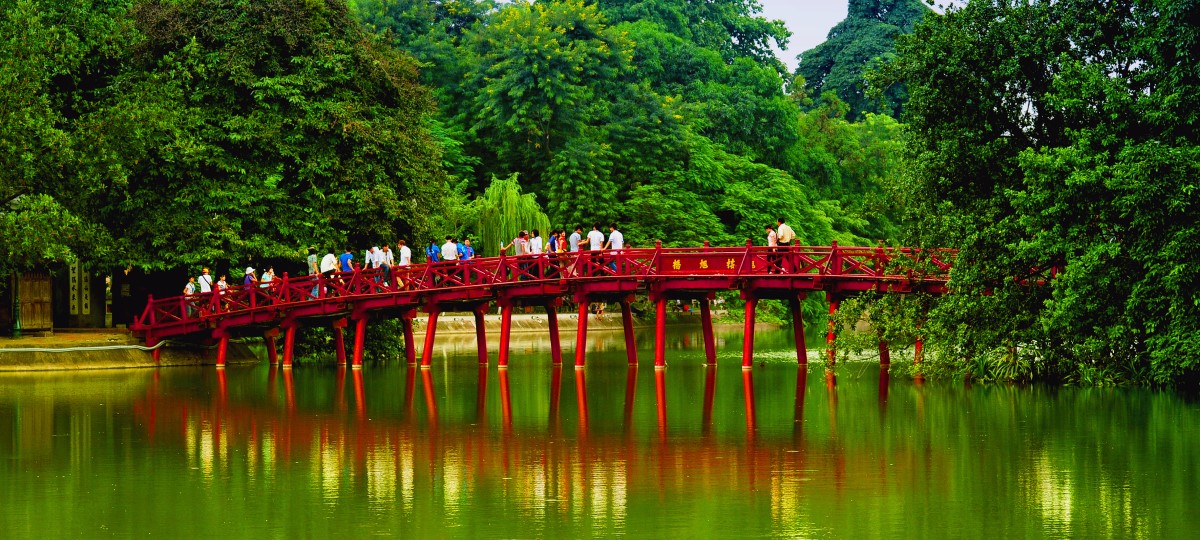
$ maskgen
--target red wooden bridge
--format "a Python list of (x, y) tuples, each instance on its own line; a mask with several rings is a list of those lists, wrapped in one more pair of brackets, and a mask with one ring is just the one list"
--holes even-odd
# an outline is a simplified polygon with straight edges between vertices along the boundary
[[(402, 322), (408, 363), (416, 363), (412, 321), (420, 309), (429, 315), (420, 365), (429, 367), (433, 354), (437, 317), (444, 311), (474, 312), (480, 364), (489, 362), (483, 318), (490, 305), (500, 305), (502, 318), (498, 364), (507, 367), (512, 309), (517, 306), (542, 306), (547, 311), (553, 362), (562, 363), (557, 314), (563, 298), (573, 299), (579, 310), (574, 365), (584, 366), (589, 306), (594, 302), (620, 303), (629, 363), (637, 364), (631, 304), (637, 295), (646, 295), (656, 308), (655, 366), (664, 367), (666, 302), (675, 298), (700, 301), (707, 361), (715, 364), (715, 343), (712, 330), (710, 302), (718, 290), (738, 290), (745, 301), (744, 368), (752, 366), (755, 311), (759, 299), (787, 299), (792, 310), (799, 363), (807, 363), (800, 304), (809, 292), (825, 292), (833, 315), (841, 299), (866, 292), (944, 294), (955, 250), (878, 247), (804, 246), (772, 248), (747, 245), (741, 247), (652, 248), (483, 258), (300, 277), (284, 276), (261, 286), (231, 288), (226, 291), (150, 300), (131, 328), (153, 346), (167, 338), (194, 337), (215, 339), (218, 343), (217, 366), (223, 368), (230, 336), (263, 336), (272, 362), (279, 362), (274, 337), (284, 333), (283, 366), (291, 366), (296, 329), (303, 325), (332, 325), (339, 364), (347, 363), (342, 330), (352, 322), (356, 328), (351, 365), (358, 368), (362, 362), (366, 324), (370, 319), (399, 318)], [(881, 342), (881, 361), (886, 362), (886, 345)], [(835, 332), (831, 321), (829, 331), (830, 345)]]

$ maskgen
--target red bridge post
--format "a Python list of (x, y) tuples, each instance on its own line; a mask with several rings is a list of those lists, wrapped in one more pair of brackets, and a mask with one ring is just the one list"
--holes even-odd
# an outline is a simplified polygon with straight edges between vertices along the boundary
[(344, 341), (344, 329), (348, 323), (347, 319), (341, 318), (333, 321), (332, 326), (337, 362), (337, 366), (345, 366), (347, 363), (346, 349)]
[(265, 332), (263, 338), (267, 351), (269, 364), (273, 366), (278, 363), (278, 352), (275, 338), (279, 335), (279, 328), (274, 328)]
[(630, 295), (620, 301), (627, 359), (629, 365), (637, 366), (638, 362), (637, 350), (635, 340), (631, 304), (634, 295)]
[(402, 330), (404, 335), (405, 349), (406, 360), (408, 364), (414, 366), (417, 364), (416, 357), (415, 342), (413, 334), (413, 319), (416, 314), (416, 309), (409, 309), (404, 311), (401, 315)]
[(753, 365), (754, 339), (754, 335), (756, 308), (758, 299), (753, 295), (743, 291), (742, 296), (745, 301), (745, 310), (743, 340), (743, 356), (742, 369), (747, 370), (751, 369)]
[(552, 364), (558, 366), (562, 364), (562, 356), (558, 318), (558, 308), (561, 304), (561, 299), (556, 298), (545, 304), (545, 308), (547, 313), (549, 330), (551, 343)]
[(878, 345), (880, 356), (880, 363), (881, 367), (886, 368), (890, 366), (890, 351), (888, 342), (883, 337), (881, 332)]
[(225, 368), (226, 363), (229, 339), (229, 335), (227, 331), (223, 330), (218, 330), (214, 332), (215, 336), (218, 340), (218, 347), (216, 368), (222, 369)]
[(509, 349), (511, 335), (512, 313), (513, 306), (511, 301), (501, 301), (501, 320), (500, 343), (498, 355), (498, 367), (501, 369), (507, 369), (508, 365)]
[(793, 320), (793, 329), (797, 352), (797, 360), (799, 365), (806, 366), (808, 362), (808, 355), (806, 346), (804, 325), (802, 309), (802, 302), (806, 295), (803, 292), (794, 297), (789, 299), (789, 305)]
[(576, 369), (582, 369), (585, 365), (587, 334), (587, 324), (590, 304), (586, 298), (583, 298), (578, 300), (578, 317), (575, 356), (575, 363)]
[(285, 327), (284, 351), (283, 360), (283, 367), (286, 369), (290, 369), (292, 365), (294, 353), (295, 337), (298, 326), (297, 324), (292, 324)]
[(711, 306), (711, 299), (706, 297), (701, 300), (701, 319), (706, 359), (706, 364), (711, 366), (716, 364), (715, 338), (712, 321)]
[(421, 363), (422, 370), (430, 367), (432, 359), (437, 320), (440, 310), (437, 305), (432, 305), (425, 308), (428, 314), (427, 321), (427, 325), (422, 354)]
[(665, 331), (666, 309), (666, 298), (657, 294), (654, 300), (656, 308), (655, 333), (655, 369), (660, 370), (665, 369)]
[(835, 316), (840, 304), (840, 299), (831, 293), (829, 293), (829, 314), (827, 334), (827, 367), (831, 369), (836, 363), (836, 327)]
[(488, 357), (486, 331), (485, 316), (489, 305), (485, 302), (476, 306), (473, 310), (474, 321), (476, 330), (478, 364), (485, 367), (488, 363)]
[(356, 319), (355, 341), (352, 364), (352, 368), (357, 369), (362, 369), (368, 318), (364, 313), (360, 318)]

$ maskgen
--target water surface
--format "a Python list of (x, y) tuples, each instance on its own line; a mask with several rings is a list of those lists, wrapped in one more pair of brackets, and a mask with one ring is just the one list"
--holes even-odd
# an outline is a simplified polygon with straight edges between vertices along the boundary
[(448, 338), (431, 371), (396, 365), (367, 366), (362, 371), (300, 366), (290, 371), (259, 366), (0, 375), (0, 522), (4, 537), (152, 536), (277, 538), (342, 536), (567, 537), (614, 535), (645, 537), (1008, 537), (1190, 537), (1200, 524), (1190, 507), (1200, 496), (1200, 405), (1172, 393), (1133, 389), (1056, 389), (892, 380), (870, 361), (839, 366), (837, 386), (828, 386), (820, 366), (798, 370), (788, 330), (759, 334), (755, 370), (741, 371), (739, 333), (721, 334), (720, 368), (705, 367), (699, 331), (672, 328), (667, 371), (655, 371), (645, 350), (641, 367), (628, 368), (620, 335), (593, 332), (587, 369), (552, 368), (544, 339), (517, 339), (507, 371), (477, 367), (473, 347)]

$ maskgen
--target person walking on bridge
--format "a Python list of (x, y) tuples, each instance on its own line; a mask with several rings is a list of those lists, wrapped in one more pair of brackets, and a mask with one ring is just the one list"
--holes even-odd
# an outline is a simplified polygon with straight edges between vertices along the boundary
[(769, 224), (765, 226), (766, 236), (766, 243), (768, 254), (768, 260), (767, 273), (781, 273), (780, 262), (780, 257), (778, 245), (778, 236), (773, 225)]
[(795, 234), (792, 228), (785, 223), (785, 217), (780, 217), (777, 221), (777, 230), (779, 251), (783, 252), (781, 268), (784, 273), (791, 273), (791, 261), (790, 252), (795, 238)]
[(198, 283), (200, 294), (211, 293), (213, 289), (213, 281), (208, 267), (203, 268), (200, 276), (197, 281)]
[(617, 270), (617, 262), (620, 256), (620, 252), (624, 249), (625, 245), (623, 235), (618, 229), (616, 223), (610, 225), (610, 233), (604, 249), (611, 249), (610, 255), (612, 256), (612, 260), (608, 265), (615, 273)]

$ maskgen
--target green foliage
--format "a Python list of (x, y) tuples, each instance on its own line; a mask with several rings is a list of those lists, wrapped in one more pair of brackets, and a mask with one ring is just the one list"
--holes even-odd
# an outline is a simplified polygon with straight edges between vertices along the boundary
[[(1157, 2), (1127, 0), (1110, 5), (1091, 2), (972, 2), (941, 17), (928, 17), (911, 37), (899, 40), (900, 59), (892, 74), (907, 84), (911, 95), (906, 111), (915, 167), (904, 197), (913, 213), (933, 218), (913, 235), (923, 243), (962, 246), (952, 283), (961, 294), (949, 297), (930, 313), (930, 326), (946, 359), (1001, 378), (1035, 377), (1088, 383), (1127, 381), (1166, 383), (1196, 374), (1200, 355), (1200, 295), (1194, 261), (1200, 253), (1194, 192), (1200, 141), (1195, 128), (1200, 102), (1200, 69), (1192, 59), (1200, 56), (1199, 6), (1193, 1)], [(1062, 268), (1056, 279), (1048, 280), (1050, 267)]]
[(912, 32), (913, 27), (931, 10), (920, 0), (850, 0), (847, 18), (830, 30), (827, 41), (801, 54), (796, 74), (804, 80), (806, 91), (812, 96), (832, 91), (849, 105), (849, 118), (860, 119), (869, 112), (898, 116), (906, 96), (903, 84), (893, 83), (881, 88), (872, 88), (867, 72), (895, 58), (895, 41), (899, 36)]
[(494, 178), (485, 192), (471, 204), (474, 221), (471, 226), (476, 232), (474, 246), (477, 256), (499, 256), (499, 246), (506, 245), (515, 238), (521, 230), (531, 231), (537, 229), (547, 235), (550, 228), (550, 222), (538, 203), (536, 195), (532, 193), (522, 193), (515, 174), (505, 179)]

